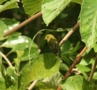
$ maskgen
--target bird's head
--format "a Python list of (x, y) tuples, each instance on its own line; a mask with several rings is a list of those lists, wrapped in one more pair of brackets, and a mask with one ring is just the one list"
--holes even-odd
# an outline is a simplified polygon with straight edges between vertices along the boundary
[(46, 39), (48, 43), (51, 39), (55, 39), (55, 38), (52, 34), (48, 34), (45, 36), (45, 41)]

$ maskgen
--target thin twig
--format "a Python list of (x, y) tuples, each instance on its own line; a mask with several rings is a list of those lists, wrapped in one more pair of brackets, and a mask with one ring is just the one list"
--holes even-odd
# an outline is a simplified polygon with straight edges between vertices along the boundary
[(79, 22), (66, 34), (66, 36), (60, 41), (59, 46), (61, 46), (71, 35), (79, 26)]
[(62, 90), (62, 87), (60, 85), (57, 90)]
[[(61, 46), (71, 35), (79, 26), (79, 21), (70, 31), (66, 34), (64, 38), (60, 41), (59, 46)], [(62, 87), (60, 85), (57, 90), (62, 90)], [(71, 72), (71, 71), (70, 70), (70, 72)]]
[(80, 52), (78, 56), (74, 61), (72, 65), (71, 65), (69, 69), (65, 75), (64, 79), (65, 78), (66, 79), (70, 74), (72, 70), (75, 66), (81, 59), (82, 56), (87, 49), (86, 45), (81, 52)]
[(40, 12), (36, 14), (23, 22), (14, 28), (3, 35), (3, 37), (7, 36), (12, 33), (16, 31), (16, 30), (20, 30), (19, 29), (27, 24), (38, 17), (42, 15), (42, 13)]
[(28, 90), (32, 90), (34, 86), (35, 86), (38, 81), (39, 80), (35, 80), (28, 88)]
[(0, 54), (6, 61), (11, 68), (12, 66), (12, 65), (10, 61), (9, 61), (7, 57), (6, 59), (6, 57), (1, 51)]
[(95, 70), (96, 69), (97, 61), (97, 54), (96, 57), (94, 65), (93, 64), (92, 68), (88, 81), (91, 81)]
[[(71, 66), (65, 75), (64, 78), (65, 79), (69, 76), (72, 70), (75, 66), (81, 59), (82, 55), (83, 55), (87, 48), (86, 45), (81, 52), (79, 54), (77, 58), (76, 58)], [(62, 90), (62, 87), (60, 85), (57, 90)]]

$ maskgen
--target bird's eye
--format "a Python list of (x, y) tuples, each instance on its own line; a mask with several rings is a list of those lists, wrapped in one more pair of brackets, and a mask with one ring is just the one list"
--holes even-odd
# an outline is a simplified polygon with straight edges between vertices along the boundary
[(49, 38), (49, 36), (45, 37), (48, 38)]

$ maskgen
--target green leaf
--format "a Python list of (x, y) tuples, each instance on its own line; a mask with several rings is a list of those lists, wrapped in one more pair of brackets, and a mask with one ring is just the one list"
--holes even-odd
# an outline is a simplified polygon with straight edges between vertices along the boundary
[(0, 40), (5, 39), (3, 36), (4, 34), (5, 33), (9, 31), (15, 27), (20, 23), (15, 21), (16, 20), (9, 19), (3, 18), (5, 19), (0, 19), (0, 27), (1, 25), (0, 32)]
[(32, 47), (30, 49), (28, 48), (24, 50), (24, 53), (21, 58), (21, 61), (29, 60), (33, 58), (35, 58), (39, 55), (40, 51), (39, 50), (37, 45), (37, 47), (33, 47), (33, 44)]
[(86, 79), (88, 79), (88, 75), (85, 73), (91, 71), (91, 69), (89, 67), (79, 64), (75, 66), (81, 71), (81, 72), (85, 78)]
[(40, 88), (38, 89), (43, 90), (48, 90), (46, 89), (51, 90), (57, 90), (57, 89), (61, 82), (63, 77), (60, 73), (61, 72), (58, 72), (56, 73), (52, 76), (44, 79), (41, 81), (44, 86), (40, 86)]
[(91, 49), (89, 53), (85, 53), (79, 64), (86, 66), (90, 64), (94, 64), (95, 60), (94, 60), (96, 56), (96, 54), (92, 48), (92, 51)]
[(62, 63), (60, 65), (60, 70), (64, 71), (68, 71), (69, 69), (69, 68), (66, 64)]
[(29, 47), (29, 48), (24, 49), (26, 50), (21, 51), (17, 50), (16, 53), (17, 53), (17, 57), (14, 59), (15, 63), (15, 66), (18, 71), (20, 64), (21, 61), (25, 61), (30, 60), (37, 57), (38, 56), (40, 52), (37, 45), (33, 42), (32, 42), (30, 46)]
[(80, 64), (76, 65), (76, 67), (82, 71), (87, 72), (89, 72), (91, 69), (90, 68)]
[(3, 38), (4, 30), (8, 29), (7, 28), (7, 27), (0, 19), (0, 40), (4, 39)]
[(97, 40), (97, 4), (96, 6), (97, 0), (92, 0), (94, 1), (88, 0), (83, 0), (82, 7), (80, 15), (80, 29), (82, 40), (83, 41), (85, 42), (87, 47), (88, 47), (87, 52), (90, 51), (91, 48), (94, 48), (95, 52), (97, 52), (96, 46), (97, 48), (97, 42), (96, 44)]
[(6, 73), (4, 77), (5, 77), (6, 83), (6, 90), (15, 90), (13, 89), (18, 90), (18, 87), (21, 86), (17, 83), (19, 83), (18, 78), (19, 73), (18, 75), (15, 69), (15, 67), (8, 67), (6, 71)]
[[(8, 67), (7, 70), (7, 75), (11, 77), (12, 75), (14, 77), (16, 73), (15, 68), (13, 67)], [(15, 80), (15, 79), (14, 78), (14, 80)]]
[(94, 88), (97, 89), (97, 86), (85, 80), (82, 76), (78, 75), (74, 76), (72, 76), (65, 80), (62, 84), (62, 90), (88, 90), (86, 89), (90, 90), (93, 90)]
[(93, 79), (96, 80), (97, 80), (97, 71), (96, 71), (93, 76)]
[(75, 47), (73, 47), (71, 46), (69, 41), (67, 41), (65, 45), (64, 43), (62, 46), (62, 50), (63, 48), (62, 53), (63, 55), (67, 55), (72, 56), (78, 54), (76, 53), (79, 48), (80, 50), (81, 45), (80, 47), (80, 42), (77, 43)]
[(64, 44), (61, 46), (61, 50), (63, 53), (66, 52), (70, 49), (71, 45), (70, 41), (68, 40), (66, 40)]
[(58, 57), (51, 53), (45, 53), (47, 54), (43, 54), (37, 57), (36, 59), (32, 60), (31, 64), (27, 63), (29, 64), (25, 65), (25, 68), (24, 66), (21, 72), (21, 82), (23, 87), (25, 87), (25, 85), (26, 85), (32, 81), (35, 80), (39, 80), (44, 78), (49, 77), (53, 75), (57, 72), (59, 71), (60, 61)]
[(16, 21), (12, 19), (3, 18), (5, 19), (1, 19), (4, 24), (5, 24), (7, 28), (2, 30), (5, 32), (3, 33), (5, 33), (12, 29), (18, 25), (19, 25), (19, 22)]
[(22, 51), (17, 50), (16, 52), (17, 54), (17, 58), (14, 58), (20, 60), (18, 61), (22, 61), (31, 60), (33, 58), (35, 58), (39, 55), (40, 51), (37, 45), (32, 41), (31, 40), (30, 46), (24, 50)]
[(0, 0), (0, 4), (1, 4), (5, 1), (7, 0)]
[[(63, 51), (62, 49), (62, 55), (61, 56), (64, 61), (68, 63), (67, 64), (71, 65), (70, 64), (72, 60), (73, 62), (77, 54), (77, 50), (79, 50), (80, 46), (80, 42), (77, 43), (75, 47), (71, 47), (70, 42), (68, 40), (65, 45), (64, 43), (62, 47)], [(66, 51), (66, 49), (67, 49), (67, 50)]]
[(0, 71), (0, 89), (2, 90), (6, 90), (5, 80), (4, 79)]
[(11, 0), (7, 1), (4, 5), (0, 5), (0, 12), (4, 11), (5, 10), (13, 8), (17, 8), (16, 2), (18, 1), (16, 0)]
[(12, 51), (21, 50), (21, 51), (31, 46), (31, 39), (25, 36), (14, 36), (9, 38), (8, 39), (8, 40), (4, 42), (1, 46), (1, 47), (12, 48)]
[(70, 0), (73, 2), (80, 4), (82, 4), (82, 0)]
[(25, 8), (26, 13), (30, 15), (30, 16), (36, 13), (41, 10), (41, 5), (43, 1), (44, 0), (23, 0), (24, 10)]
[(70, 2), (72, 0), (44, 0), (44, 2), (42, 6), (42, 13), (43, 19), (46, 24), (47, 25), (51, 23), (52, 21), (53, 20), (59, 15)]

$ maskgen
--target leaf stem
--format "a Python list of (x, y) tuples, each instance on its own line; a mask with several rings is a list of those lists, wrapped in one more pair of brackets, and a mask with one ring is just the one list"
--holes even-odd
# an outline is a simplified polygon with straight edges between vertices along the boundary
[(35, 85), (38, 81), (39, 80), (35, 80), (28, 88), (28, 90), (32, 90)]
[(0, 54), (6, 61), (11, 68), (12, 66), (12, 64), (11, 63), (5, 55), (1, 52), (0, 53)]
[(95, 70), (96, 69), (97, 61), (97, 54), (96, 57), (94, 65), (93, 64), (92, 68), (88, 81), (91, 81)]
[(81, 52), (80, 52), (78, 56), (74, 61), (72, 65), (71, 65), (69, 69), (65, 75), (64, 79), (65, 78), (66, 79), (70, 74), (72, 70), (75, 66), (81, 59), (82, 56), (87, 49), (86, 45)]
[(42, 12), (40, 12), (36, 14), (23, 22), (14, 28), (3, 35), (3, 37), (7, 36), (12, 33), (24, 26), (33, 20), (42, 15)]
[(79, 26), (79, 22), (68, 32), (60, 42), (59, 45), (60, 47), (71, 35)]

